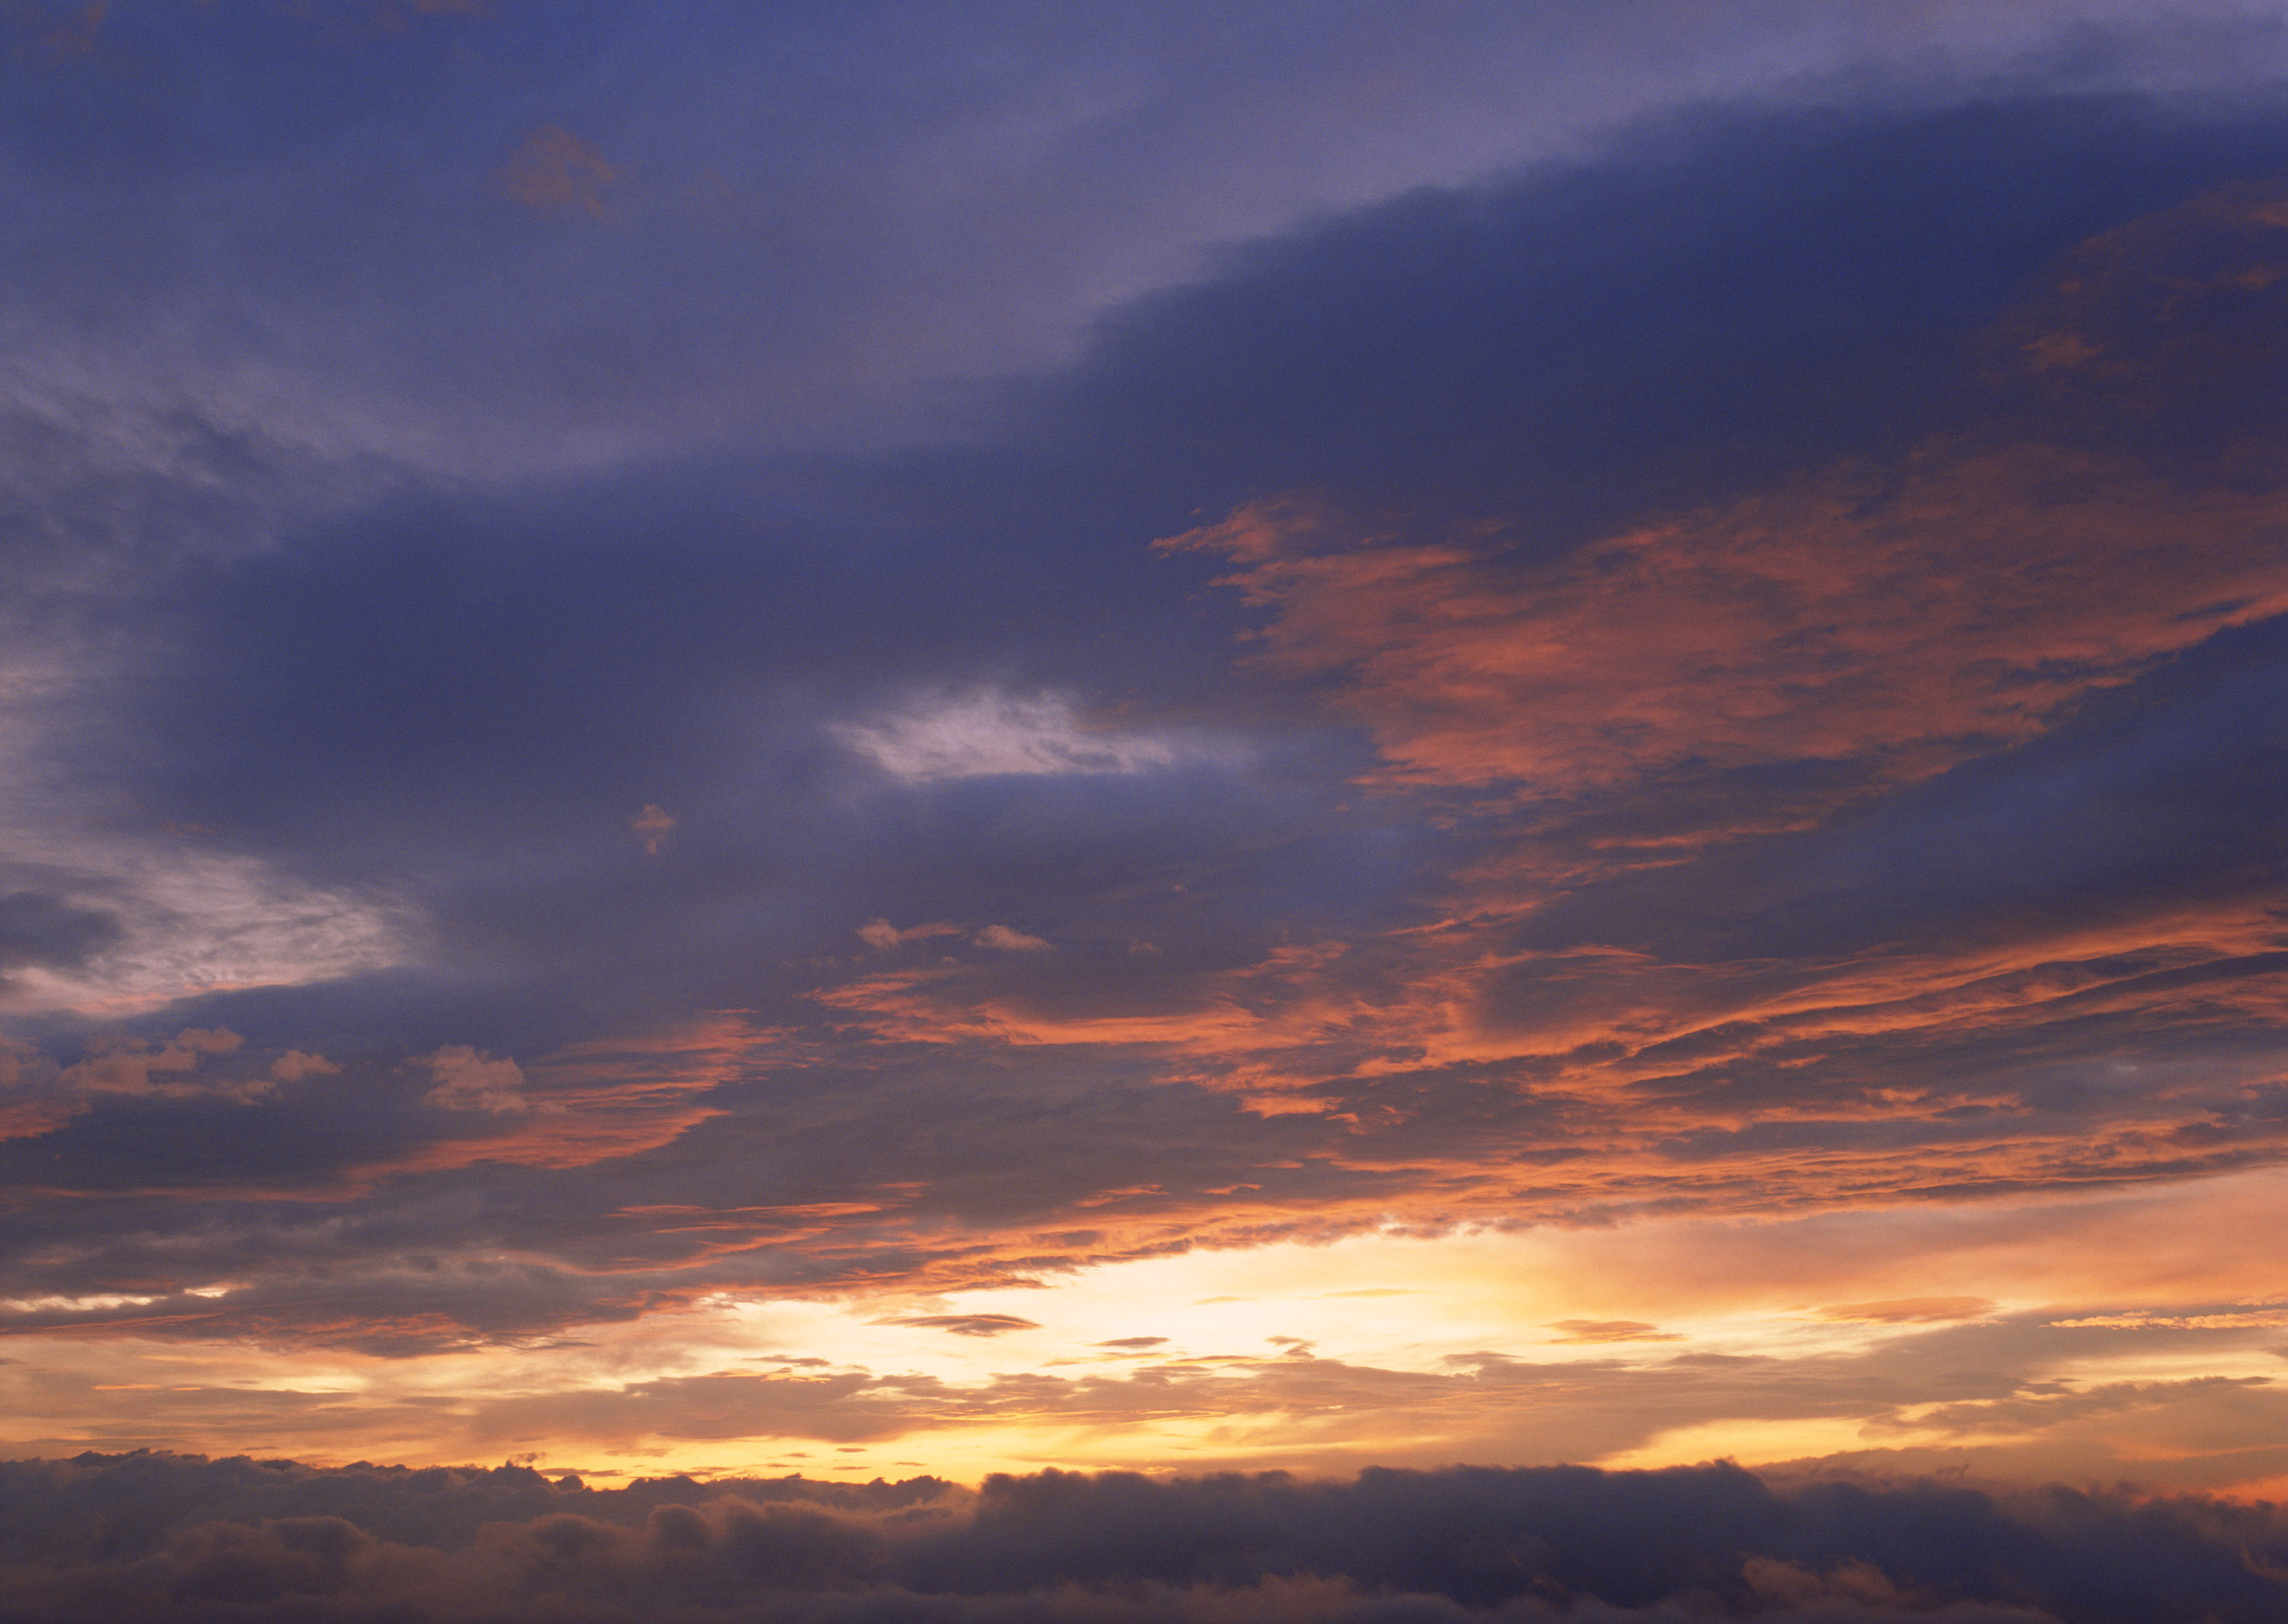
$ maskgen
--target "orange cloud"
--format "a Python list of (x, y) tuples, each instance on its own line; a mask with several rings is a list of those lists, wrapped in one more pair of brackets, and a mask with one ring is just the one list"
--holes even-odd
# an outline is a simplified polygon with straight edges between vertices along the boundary
[(274, 1080), (294, 1083), (310, 1076), (339, 1074), (341, 1068), (321, 1055), (290, 1049), (272, 1062), (268, 1074)]
[(187, 1073), (196, 1069), (203, 1058), (231, 1053), (242, 1046), (243, 1039), (228, 1030), (186, 1029), (155, 1049), (141, 1039), (103, 1039), (91, 1045), (89, 1057), (60, 1071), (59, 1081), (90, 1093), (173, 1095), (244, 1098), (269, 1091), (270, 1081), (262, 1078), (201, 1084), (154, 1081), (154, 1074)]
[(1595, 545), (1561, 561), (1520, 569), (1483, 551), (1449, 545), (1378, 545), (1340, 551), (1341, 520), (1303, 500), (1256, 506), (1164, 545), (1224, 551), (1243, 565), (1226, 580), (1271, 612), (1262, 659), (1283, 672), (1345, 677), (1334, 702), (1367, 722), (1386, 760), (1382, 781), (1471, 784), (1515, 783), (1544, 795), (1610, 784), (1689, 761), (1721, 768), (1794, 760), (1867, 760), (1887, 780), (1927, 776), (1972, 754), (2033, 736), (2068, 699), (2123, 681), (2224, 628), (2288, 611), (2288, 563), (2279, 546), (2288, 492), (2218, 490), (2189, 498), (2161, 474), (2086, 452), (2032, 444), (2006, 448), (1932, 445), (1899, 468), (1847, 467), (1714, 511), (1679, 516)]
[(2085, 1328), (2199, 1330), (2268, 1329), (2288, 1327), (2288, 1310), (2276, 1309), (2177, 1316), (2142, 1312), (2088, 1316), (2048, 1322), (2053, 1328)]
[(439, 1081), (428, 1098), (484, 1122), (475, 1132), (450, 1133), (405, 1156), (361, 1166), (353, 1176), (361, 1187), (386, 1175), (470, 1166), (481, 1162), (561, 1168), (581, 1167), (664, 1145), (718, 1111), (693, 1099), (754, 1062), (775, 1038), (731, 1013), (652, 1034), (575, 1045), (523, 1068), (456, 1045), (425, 1060)]
[(1532, 559), (1532, 515), (1490, 515), (1466, 533), (1408, 538), (1307, 494), (1256, 503), (1158, 545), (1225, 554), (1236, 567), (1223, 581), (1267, 614), (1258, 660), (1273, 671), (1330, 682), (1331, 703), (1366, 724), (1383, 756), (1378, 782), (1513, 786), (1541, 798), (1615, 785), (1684, 766), (1720, 769), (1785, 761), (1856, 762), (1875, 783), (1908, 781), (2039, 733), (2070, 700), (2131, 679), (2223, 629), (2288, 612), (2288, 488), (2268, 445), (2203, 442), (2186, 458), (2142, 443), (2165, 412), (2210, 400), (2220, 372), (2288, 365), (2288, 193), (2237, 187), (2100, 238), (2073, 256), (2054, 284), (1988, 338), (2006, 362), (1982, 417), (1888, 463), (1848, 461), (1718, 506), (1658, 516), (1552, 561)]
[(1649, 1341), (1680, 1341), (1687, 1339), (1678, 1333), (1663, 1332), (1652, 1323), (1630, 1320), (1595, 1320), (1575, 1318), (1552, 1322), (1548, 1328), (1563, 1333), (1552, 1341), (1568, 1344), (1595, 1344)]
[[(1307, 1112), (1328, 1121), (1327, 1166), (1373, 1179), (1347, 1198), (1326, 1184), (1283, 1195), (1275, 1176), (1196, 1194), (1157, 1186), (1084, 1200), (1103, 1256), (1161, 1244), (1172, 1218), (1198, 1242), (1234, 1245), (1282, 1225), (1358, 1226), (1403, 1214), (1420, 1222), (1573, 1220), (1600, 1211), (1793, 1212), (1922, 1201), (1958, 1193), (2097, 1188), (2219, 1172), (2288, 1155), (2288, 1119), (2276, 1064), (2144, 1066), (2146, 1043), (2206, 1036), (2236, 1045), (2288, 1031), (2288, 985), (2276, 965), (2288, 927), (2261, 901), (2157, 910), (2083, 926), (2018, 923), (1998, 940), (1877, 947), (1836, 958), (1684, 963), (1594, 945), (1545, 954), (1499, 950), (1504, 917), (1361, 939), (1348, 950), (1294, 948), (1196, 982), (1186, 1007), (1130, 1014), (1061, 1012), (1028, 1000), (982, 969), (942, 965), (859, 978), (816, 994), (886, 1042), (1108, 1051), (1149, 1059), (1161, 1078), (1235, 1093), (1264, 1115)], [(1414, 1078), (1450, 1066), (1497, 1087), (1466, 1139), (1414, 1133)], [(2062, 1064), (2135, 1080), (2059, 1115), (2028, 1094), (2029, 1072)]]

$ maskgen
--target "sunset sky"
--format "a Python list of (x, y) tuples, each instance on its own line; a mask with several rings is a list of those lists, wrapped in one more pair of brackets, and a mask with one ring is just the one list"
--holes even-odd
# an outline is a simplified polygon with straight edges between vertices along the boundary
[(644, 1476), (980, 1479), (990, 1472), (1690, 1465), (2288, 1495), (2288, 5), (2078, 0), (208, 0), (0, 4), (0, 1458), (155, 1452)]

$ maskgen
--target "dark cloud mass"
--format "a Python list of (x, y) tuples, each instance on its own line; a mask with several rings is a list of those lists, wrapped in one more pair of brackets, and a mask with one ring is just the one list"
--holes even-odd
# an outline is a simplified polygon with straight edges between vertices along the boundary
[[(11, 1619), (1051, 1618), (2251, 1620), (2283, 1616), (2274, 1513), (2153, 1493), (2288, 1489), (2274, 1234), (2288, 1140), (2288, 26), (2272, 5), (1381, 4), (321, 3), (262, 6), (0, 4), (0, 1378), (12, 1448), (182, 1450), (7, 1468)], [(2141, 1484), (2083, 1494), (1579, 1469), (1280, 1478), (1029, 1477), (862, 1489), (752, 1475), (1088, 1464), (1426, 1467), (1464, 1459), (1658, 1465), (1722, 1457)], [(186, 1457), (291, 1449), (313, 1460), (518, 1458), (695, 1477), (602, 1492), (503, 1472), (332, 1470)]]
[(994, 1476), (973, 1493), (930, 1478), (858, 1486), (785, 1480), (657, 1478), (606, 1490), (520, 1469), (309, 1469), (282, 1461), (87, 1454), (73, 1461), (0, 1466), (0, 1538), (6, 1540), (11, 1619), (504, 1619), (1615, 1620), (1774, 1618), (1837, 1624), (1928, 1619), (1956, 1624), (2254, 1624), (2288, 1605), (2278, 1572), (2288, 1533), (2273, 1510), (2068, 1491), (2004, 1496), (1957, 1484), (1828, 1481), (1776, 1485), (1732, 1467), (1617, 1474), (1575, 1469), (1370, 1471), (1347, 1483), (1261, 1475), (1153, 1480), (1128, 1474)]

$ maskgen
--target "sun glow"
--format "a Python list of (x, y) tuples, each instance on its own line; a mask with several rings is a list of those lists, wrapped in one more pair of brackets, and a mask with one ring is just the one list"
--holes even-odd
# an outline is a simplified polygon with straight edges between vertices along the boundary
[[(1302, 1468), (1492, 1460), (1649, 1466), (1728, 1456), (1755, 1464), (1875, 1450), (1948, 1459), (2073, 1456), (2072, 1394), (2109, 1392), (2152, 1469), (2207, 1474), (2217, 1404), (2262, 1402), (2276, 1362), (2261, 1310), (2213, 1311), (2261, 1296), (2265, 1238), (2288, 1219), (2288, 1189), (2260, 1173), (2125, 1196), (1752, 1223), (1672, 1221), (1607, 1228), (1362, 1232), (1339, 1240), (1155, 1256), (984, 1291), (762, 1300), (720, 1295), (626, 1323), (591, 1325), (540, 1343), (476, 1345), (418, 1359), (148, 1340), (19, 1339), (4, 1380), (16, 1415), (83, 1413), (72, 1433), (20, 1441), (44, 1453), (155, 1445), (287, 1455), (320, 1464), (393, 1458), (507, 1459), (604, 1477), (796, 1473), (843, 1479), (1064, 1468)], [(2060, 1326), (2061, 1304), (2123, 1306), (2122, 1291), (2157, 1329)], [(1921, 1388), (1968, 1360), (2008, 1373), (1939, 1402)], [(2077, 1263), (2047, 1243), (2068, 1222), (2111, 1246)]]

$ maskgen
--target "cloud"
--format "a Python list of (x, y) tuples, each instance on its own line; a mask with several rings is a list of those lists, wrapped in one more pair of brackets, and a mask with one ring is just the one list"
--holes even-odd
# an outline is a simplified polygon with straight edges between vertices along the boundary
[(155, 1095), (179, 1097), (211, 1096), (245, 1099), (267, 1092), (271, 1084), (264, 1079), (191, 1082), (158, 1081), (154, 1077), (192, 1072), (207, 1057), (232, 1053), (244, 1043), (240, 1034), (225, 1030), (187, 1028), (155, 1048), (141, 1038), (120, 1037), (91, 1042), (88, 1057), (58, 1073), (60, 1083), (99, 1095)]
[(311, 1076), (338, 1075), (342, 1068), (320, 1055), (290, 1050), (273, 1060), (269, 1069), (270, 1078), (282, 1082), (296, 1082)]
[(2288, 1310), (2250, 1310), (2189, 1316), (2141, 1312), (2089, 1316), (2048, 1322), (2055, 1328), (2168, 1329), (2210, 1330), (2280, 1327), (2288, 1325)]
[[(218, 991), (336, 980), (395, 962), (405, 948), (401, 912), (371, 896), (302, 883), (257, 857), (187, 848), (185, 833), (163, 829), (79, 831), (28, 811), (35, 766), (19, 756), (15, 807), (0, 807), (10, 872), (44, 883), (10, 893), (0, 919), (0, 995), (15, 1012), (50, 1012), (116, 1018), (153, 1011), (180, 999)], [(0, 760), (10, 756), (6, 719), (0, 715)]]
[(389, 1606), (409, 1616), (604, 1619), (640, 1596), (646, 1616), (690, 1621), (748, 1616), (760, 1602), (776, 1616), (825, 1620), (908, 1617), (987, 1624), (1045, 1616), (1126, 1624), (1407, 1617), (1641, 1620), (1773, 1616), (1845, 1624), (1940, 1618), (1950, 1624), (2107, 1624), (2138, 1609), (2196, 1606), (2251, 1620), (2279, 1604), (2277, 1518), (2268, 1509), (2064, 1490), (2006, 1498), (1953, 1483), (1828, 1481), (1777, 1488), (1728, 1466), (1615, 1475), (1577, 1469), (1364, 1473), (1354, 1481), (1048, 1474), (990, 1479), (973, 1496), (931, 1479), (862, 1486), (786, 1480), (658, 1478), (605, 1490), (519, 1469), (310, 1468), (176, 1455), (88, 1456), (73, 1462), (13, 1464), (0, 1477), (0, 1515), (47, 1554), (10, 1568), (12, 1604), (32, 1620), (104, 1612), (131, 1623), (210, 1616), (216, 1606), (286, 1606), (322, 1622)]
[(905, 943), (948, 936), (959, 936), (965, 933), (962, 927), (944, 922), (927, 923), (901, 929), (882, 919), (874, 919), (858, 927), (856, 933), (868, 946), (878, 951), (886, 951)]
[(1828, 1306), (1818, 1310), (1820, 1318), (1847, 1322), (1885, 1324), (1935, 1323), (1974, 1318), (1992, 1311), (1997, 1305), (1989, 1299), (1972, 1296), (1934, 1296)]
[(1044, 939), (996, 923), (986, 927), (973, 938), (980, 944), (1003, 951), (1034, 952), (1052, 951), (1052, 944)]
[(1656, 1325), (1633, 1320), (1592, 1320), (1577, 1318), (1551, 1322), (1548, 1328), (1563, 1333), (1555, 1341), (1572, 1344), (1651, 1341), (1678, 1341), (1685, 1340), (1680, 1334), (1662, 1332)]
[(524, 1091), (524, 1071), (511, 1059), (496, 1060), (468, 1046), (448, 1046), (420, 1060), (438, 1080), (423, 1097), (425, 1103), (448, 1110), (521, 1112), (533, 1110), (533, 1103)]
[(1466, 784), (1514, 782), (1552, 798), (1691, 764), (1722, 770), (1785, 761), (1863, 761), (1878, 778), (1918, 777), (2037, 734), (2071, 699), (2130, 680), (2160, 657), (2288, 609), (2288, 578), (2268, 542), (2288, 513), (2282, 490), (2220, 489), (2188, 505), (2171, 474), (2038, 445), (2007, 449), (1931, 447), (1896, 469), (1847, 471), (1633, 532), (1521, 576), (1451, 545), (1339, 548), (1341, 527), (1306, 510), (1257, 508), (1165, 545), (1219, 550), (1243, 566), (1226, 581), (1272, 611), (1264, 658), (1297, 674), (1346, 673), (1336, 701), (1372, 727), (1393, 778)]
[(1053, 695), (1027, 697), (990, 690), (965, 696), (947, 695), (862, 722), (836, 724), (830, 731), (849, 749), (870, 759), (893, 777), (913, 784), (981, 776), (1137, 773), (1172, 767), (1187, 757), (1206, 753), (1206, 746), (1164, 736), (1089, 726), (1077, 715), (1069, 698)]
[(901, 1318), (886, 1323), (944, 1331), (953, 1334), (973, 1337), (993, 1337), (1020, 1331), (1040, 1329), (1038, 1323), (1009, 1314), (951, 1314)]
[[(491, 1256), (456, 1255), (441, 1237), (470, 1229), (462, 1198), (415, 1185), (362, 1221), (390, 1230), (352, 1266), (287, 1205), (217, 1206), (198, 1250), (166, 1235), (116, 1237), (91, 1255), (57, 1259), (9, 1310), (0, 1395), (19, 1422), (14, 1449), (53, 1455), (191, 1439), (215, 1452), (282, 1447), (329, 1458), (492, 1458), (540, 1449), (555, 1463), (640, 1469), (775, 1458), (792, 1443), (878, 1444), (898, 1456), (992, 1465), (1013, 1448), (1060, 1463), (1307, 1469), (1477, 1459), (1660, 1464), (1731, 1454), (1754, 1462), (1846, 1453), (1864, 1471), (1971, 1469), (1996, 1480), (2093, 1479), (2262, 1496), (2288, 1454), (2266, 1444), (2287, 1413), (2264, 1346), (2279, 1333), (2232, 1299), (2277, 1221), (2279, 1191), (2250, 1174), (2241, 1211), (2193, 1190), (2062, 1207), (1843, 1214), (1780, 1225), (1726, 1222), (1547, 1231), (1483, 1246), (1458, 1238), (1322, 1247), (1297, 1225), (1285, 1246), (1107, 1267), (1078, 1281), (1008, 1276), (1011, 1291), (933, 1316), (810, 1302), (792, 1270), (815, 1252), (928, 1244), (894, 1212), (645, 1210), (608, 1223), (556, 1201), (524, 1230), (481, 1219)], [(1800, 1296), (1831, 1280), (1943, 1278), (1977, 1270), (2033, 1307), (1958, 1321), (1807, 1321)], [(1263, 1307), (1201, 1314), (1189, 1301), (1210, 1277), (1284, 1283)], [(1306, 1288), (1363, 1275), (1417, 1281), (1401, 1312)], [(2108, 1318), (2110, 1281), (2147, 1281), (2141, 1323), (2054, 1324)], [(1583, 1343), (1542, 1327), (1546, 1302), (1598, 1312)], [(356, 1389), (337, 1390), (324, 1348), (371, 1356)], [(977, 1249), (957, 1239), (937, 1266), (979, 1291)], [(1097, 1335), (1168, 1316), (1181, 1339)], [(951, 1328), (976, 1318), (1039, 1329), (980, 1339)], [(2231, 1379), (2146, 1380), (2157, 1362)], [(2079, 1246), (2077, 1287), (2061, 1278), (2056, 1246)], [(454, 1357), (451, 1397), (440, 1395), (430, 1354)], [(838, 1356), (784, 1357), (754, 1368), (757, 1347)], [(1656, 1303), (1672, 1329), (1613, 1312)], [(574, 1377), (536, 1390), (533, 1371), (552, 1365)]]

